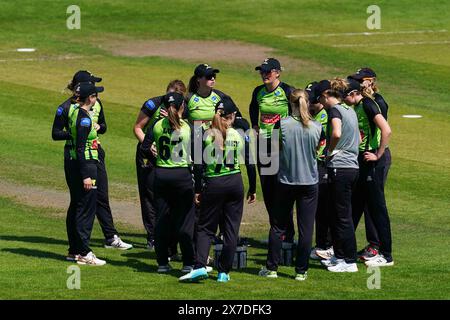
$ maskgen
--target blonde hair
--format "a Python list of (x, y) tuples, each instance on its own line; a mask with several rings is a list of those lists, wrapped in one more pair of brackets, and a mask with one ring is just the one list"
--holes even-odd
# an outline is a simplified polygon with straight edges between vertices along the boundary
[(170, 105), (168, 109), (168, 120), (172, 129), (175, 130), (179, 130), (181, 127), (181, 121), (178, 111), (174, 105)]
[(225, 143), (228, 126), (227, 120), (231, 120), (232, 114), (227, 115), (223, 117), (223, 111), (219, 109), (214, 116), (212, 120), (211, 127), (210, 131), (211, 130), (213, 137), (213, 141), (216, 145), (220, 147), (221, 150), (224, 150), (224, 145)]
[(329, 80), (331, 89), (325, 91), (324, 93), (328, 96), (338, 99), (341, 103), (344, 97), (344, 92), (348, 89), (348, 85), (347, 81), (341, 78), (336, 77), (336, 78)]
[(308, 127), (312, 118), (311, 116), (308, 108), (309, 100), (308, 96), (305, 90), (300, 89), (296, 89), (291, 92), (289, 99), (293, 109), (298, 110), (300, 121), (304, 127)]

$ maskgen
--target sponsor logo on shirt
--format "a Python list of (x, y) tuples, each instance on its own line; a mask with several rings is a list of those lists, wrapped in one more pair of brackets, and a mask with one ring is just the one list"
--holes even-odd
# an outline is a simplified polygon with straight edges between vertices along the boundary
[(153, 111), (156, 107), (156, 106), (152, 100), (148, 100), (145, 104), (146, 108), (150, 110), (151, 111)]
[(63, 107), (59, 106), (61, 107), (58, 107), (57, 112), (56, 111), (57, 116), (61, 116), (63, 112)]
[(82, 118), (80, 122), (80, 125), (84, 127), (90, 127), (91, 125), (91, 120), (88, 118)]
[(281, 116), (278, 114), (266, 114), (262, 113), (260, 119), (263, 124), (274, 124), (281, 120)]

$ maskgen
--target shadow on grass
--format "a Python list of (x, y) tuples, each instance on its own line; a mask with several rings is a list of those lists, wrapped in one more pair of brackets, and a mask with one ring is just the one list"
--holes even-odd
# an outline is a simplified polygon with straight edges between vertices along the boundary
[(24, 236), (2, 235), (0, 238), (1, 241), (17, 241), (21, 242), (45, 244), (60, 245), (68, 245), (68, 241), (64, 240), (46, 237), (40, 236)]
[[(33, 258), (41, 258), (53, 260), (60, 262), (64, 262), (73, 263), (72, 261), (66, 261), (64, 255), (52, 252), (35, 249), (17, 248), (5, 248), (0, 251)], [(135, 258), (128, 258), (128, 256), (126, 261), (120, 261), (109, 259), (106, 260), (107, 264), (114, 266), (120, 267), (124, 267), (133, 269), (137, 272), (144, 272), (148, 273), (157, 271), (157, 267), (143, 262)], [(174, 270), (174, 275), (178, 271)]]
[(34, 249), (18, 248), (5, 248), (0, 251), (4, 252), (11, 253), (28, 257), (40, 258), (44, 258), (48, 259), (55, 260), (62, 262), (66, 261), (64, 255), (59, 254), (51, 252)]

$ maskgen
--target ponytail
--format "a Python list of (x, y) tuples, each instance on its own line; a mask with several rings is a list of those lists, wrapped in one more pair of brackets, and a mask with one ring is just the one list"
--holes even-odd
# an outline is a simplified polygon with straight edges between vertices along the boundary
[(181, 127), (181, 120), (177, 110), (176, 109), (172, 104), (168, 109), (168, 120), (172, 129), (175, 130), (179, 130)]
[(194, 75), (190, 78), (188, 86), (188, 91), (191, 93), (196, 93), (198, 91), (199, 85), (196, 74)]
[(212, 120), (211, 129), (213, 137), (213, 142), (218, 146), (219, 146), (221, 150), (224, 150), (224, 146), (228, 127), (225, 121), (226, 120), (228, 116), (226, 117), (222, 117), (221, 115), (221, 111), (219, 110), (214, 116)]
[(294, 111), (294, 110), (298, 112), (298, 115), (300, 119), (300, 121), (304, 127), (308, 127), (312, 118), (308, 109), (308, 107), (309, 101), (308, 96), (304, 90), (300, 89), (295, 89), (291, 94), (289, 99)]

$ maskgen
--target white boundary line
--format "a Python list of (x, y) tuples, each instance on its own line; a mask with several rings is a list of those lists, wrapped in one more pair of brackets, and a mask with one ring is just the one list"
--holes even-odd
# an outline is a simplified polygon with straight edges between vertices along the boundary
[(362, 36), (385, 35), (408, 34), (414, 34), (437, 33), (447, 33), (449, 30), (444, 29), (440, 30), (421, 30), (403, 31), (381, 32), (361, 32), (339, 33), (311, 34), (289, 35), (284, 36), (290, 38), (307, 38), (322, 37), (345, 36)]
[(346, 44), (332, 45), (332, 47), (338, 48), (359, 47), (366, 47), (387, 46), (395, 46), (416, 45), (431, 45), (446, 44), (450, 44), (450, 40), (444, 40), (440, 41), (420, 41), (402, 42), (380, 43), (355, 44)]
[(19, 62), (24, 61), (28, 62), (37, 61), (56, 61), (71, 60), (80, 59), (83, 57), (79, 56), (69, 56), (63, 57), (65, 56), (61, 57), (53, 57), (31, 58), (27, 58), (7, 59), (0, 59), (0, 63), (11, 62)]

